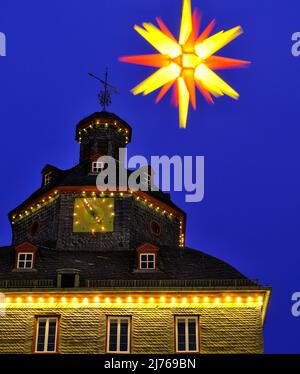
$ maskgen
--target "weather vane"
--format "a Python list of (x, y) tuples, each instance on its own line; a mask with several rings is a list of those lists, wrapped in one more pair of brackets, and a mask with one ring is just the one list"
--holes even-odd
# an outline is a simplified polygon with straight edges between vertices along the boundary
[(108, 81), (108, 69), (106, 69), (105, 77), (105, 81), (95, 75), (91, 73), (89, 73), (90, 76), (96, 79), (103, 85), (104, 89), (99, 91), (98, 95), (98, 98), (103, 111), (106, 111), (106, 109), (111, 103), (111, 93), (118, 94), (119, 94), (119, 90), (115, 87), (109, 84)]

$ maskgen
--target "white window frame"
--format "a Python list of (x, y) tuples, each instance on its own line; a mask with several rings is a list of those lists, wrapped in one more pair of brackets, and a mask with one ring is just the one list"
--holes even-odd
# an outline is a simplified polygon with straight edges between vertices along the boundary
[[(131, 345), (130, 347), (131, 335), (131, 317), (125, 316), (108, 316), (107, 319), (107, 341), (106, 339), (107, 345), (107, 353), (120, 354), (126, 354), (130, 353)], [(110, 321), (112, 320), (117, 320), (117, 350), (115, 351), (110, 351)], [(127, 329), (127, 351), (120, 351), (120, 344), (121, 320), (127, 320), (128, 324)]]
[[(176, 316), (175, 319), (175, 328), (176, 334), (175, 341), (176, 349), (176, 353), (195, 353), (199, 352), (199, 317), (197, 316)], [(194, 320), (196, 325), (196, 349), (194, 350), (189, 350), (189, 340), (188, 325), (188, 321), (190, 320)], [(183, 351), (178, 349), (178, 320), (185, 320), (185, 345), (186, 349)]]
[(93, 174), (97, 174), (101, 172), (104, 168), (104, 162), (100, 161), (92, 161), (92, 172)]
[[(154, 253), (147, 253), (143, 252), (139, 254), (139, 269), (142, 270), (155, 270), (156, 268), (156, 254)], [(146, 260), (142, 260), (142, 256), (147, 256), (147, 258)], [(149, 267), (149, 264), (150, 262), (153, 263), (153, 267)], [(153, 261), (152, 260), (149, 260), (149, 256), (153, 256)], [(142, 263), (146, 263), (146, 267), (142, 267)]]
[(44, 177), (44, 185), (47, 185), (51, 182), (52, 178), (52, 172), (49, 172), (45, 174)]
[[(31, 269), (33, 268), (34, 254), (35, 253), (29, 252), (20, 252), (18, 253), (17, 264), (17, 268), (20, 269), (24, 270)], [(20, 255), (25, 255), (25, 259), (24, 260), (20, 260)], [(31, 266), (29, 267), (27, 267), (25, 266), (27, 262), (31, 262)], [(24, 262), (24, 267), (20, 267), (20, 262)], [(28, 260), (27, 257), (29, 255), (31, 255), (31, 260)]]
[[(58, 332), (58, 328), (59, 318), (57, 317), (50, 317), (44, 316), (46, 317), (37, 317), (36, 319), (36, 323), (35, 342), (35, 353), (57, 353), (57, 348)], [(56, 322), (55, 335), (55, 339), (54, 350), (52, 351), (48, 351), (48, 343), (49, 325), (50, 321), (52, 321), (55, 320)], [(44, 350), (43, 351), (39, 351), (37, 350), (39, 334), (39, 325), (40, 321), (46, 321), (45, 332), (44, 346)]]

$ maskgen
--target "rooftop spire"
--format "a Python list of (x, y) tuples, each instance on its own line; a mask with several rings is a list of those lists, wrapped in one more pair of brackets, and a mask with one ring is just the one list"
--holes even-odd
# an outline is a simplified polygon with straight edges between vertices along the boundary
[(98, 96), (99, 102), (102, 108), (102, 111), (106, 111), (106, 109), (111, 103), (111, 93), (118, 94), (119, 90), (115, 87), (109, 84), (108, 81), (108, 70), (106, 67), (105, 80), (103, 80), (97, 76), (91, 73), (89, 73), (90, 76), (96, 79), (102, 84), (104, 89), (100, 90), (98, 94)]

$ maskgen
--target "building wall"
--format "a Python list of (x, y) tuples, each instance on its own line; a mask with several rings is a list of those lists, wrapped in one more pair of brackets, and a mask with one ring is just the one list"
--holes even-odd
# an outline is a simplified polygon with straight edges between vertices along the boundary
[[(146, 206), (143, 202), (139, 201), (133, 201), (131, 218), (130, 221), (130, 238), (131, 246), (135, 247), (139, 245), (144, 242), (149, 242), (157, 245), (172, 246), (179, 246), (180, 222), (175, 218), (169, 218), (154, 210)], [(151, 221), (156, 221), (159, 225), (161, 229), (160, 235), (155, 235), (151, 232), (150, 225)]]
[[(21, 243), (25, 241), (29, 241), (35, 244), (42, 244), (48, 246), (52, 246), (56, 243), (58, 235), (58, 223), (60, 208), (60, 199), (59, 197), (54, 200), (33, 213), (16, 222), (12, 227), (13, 237), (13, 244), (17, 244)], [(35, 236), (31, 236), (31, 226), (36, 222), (38, 222), (39, 228)]]
[[(13, 226), (13, 244), (18, 244), (27, 241), (37, 244), (67, 250), (94, 250), (98, 251), (113, 250), (121, 250), (134, 248), (143, 243), (148, 242), (159, 245), (177, 246), (179, 242), (179, 237), (180, 225), (176, 218), (171, 219), (146, 206), (141, 202), (135, 200), (133, 196), (115, 197), (115, 208), (114, 231), (106, 233), (73, 233), (74, 207), (74, 202), (76, 197), (82, 197), (82, 194), (72, 193), (63, 193), (54, 201), (40, 208), (39, 210), (17, 222)], [(150, 228), (150, 224), (153, 220), (160, 224), (161, 229), (161, 233), (158, 237), (152, 233)], [(39, 228), (36, 235), (32, 236), (30, 232), (32, 226), (35, 222), (39, 222)]]
[(108, 146), (108, 151), (107, 155), (114, 157), (117, 159), (119, 158), (119, 147), (126, 148), (126, 143), (125, 136), (117, 131), (117, 130), (114, 126), (110, 126), (107, 128), (101, 127), (91, 130), (81, 132), (80, 157), (80, 162), (85, 160), (98, 153), (98, 141), (103, 141), (107, 142)]
[(137, 308), (78, 308), (43, 309), (19, 308), (7, 308), (5, 316), (0, 317), (0, 353), (31, 353), (34, 333), (34, 325), (35, 315), (60, 315), (60, 332), (59, 347), (60, 353), (79, 353), (94, 354), (105, 353), (106, 337), (106, 316), (132, 316), (132, 338), (131, 353), (168, 354), (175, 353), (175, 343), (174, 320), (176, 315), (199, 315), (200, 347), (200, 353), (229, 353), (263, 353), (263, 340), (260, 307), (252, 307), (238, 307), (234, 308), (216, 307), (200, 308), (166, 308), (162, 307), (150, 308), (145, 307)]

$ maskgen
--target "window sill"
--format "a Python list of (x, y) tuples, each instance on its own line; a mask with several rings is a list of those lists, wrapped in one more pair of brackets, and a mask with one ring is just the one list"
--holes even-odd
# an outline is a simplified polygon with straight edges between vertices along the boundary
[(23, 269), (15, 268), (11, 271), (14, 272), (25, 272), (23, 273), (37, 272), (37, 269), (31, 268), (33, 269)]
[(155, 273), (160, 272), (160, 269), (136, 269), (132, 272), (137, 273)]

